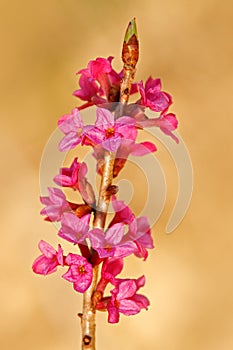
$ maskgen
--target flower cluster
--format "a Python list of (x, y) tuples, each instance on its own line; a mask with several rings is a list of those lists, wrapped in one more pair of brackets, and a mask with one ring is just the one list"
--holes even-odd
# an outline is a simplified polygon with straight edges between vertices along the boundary
[[(93, 277), (93, 267), (101, 265), (101, 276), (95, 290), (96, 299), (95, 304), (96, 310), (108, 311), (108, 322), (113, 323), (118, 322), (120, 313), (128, 316), (139, 313), (141, 309), (148, 309), (149, 301), (145, 296), (138, 294), (138, 290), (145, 285), (145, 276), (135, 279), (121, 279), (117, 277), (123, 268), (125, 258), (131, 255), (147, 260), (148, 250), (154, 247), (150, 226), (147, 217), (136, 217), (129, 207), (112, 192), (109, 197), (114, 211), (114, 216), (106, 228), (102, 228), (93, 226), (92, 220), (98, 210), (96, 195), (88, 179), (88, 166), (76, 157), (70, 166), (61, 168), (58, 175), (54, 176), (54, 182), (61, 188), (53, 187), (48, 188), (48, 196), (41, 197), (41, 202), (45, 207), (40, 211), (47, 221), (54, 222), (60, 222), (59, 237), (67, 241), (80, 250), (80, 254), (69, 252), (66, 256), (60, 244), (56, 252), (52, 246), (44, 241), (40, 241), (39, 248), (42, 254), (33, 262), (33, 271), (38, 274), (47, 275), (56, 271), (58, 266), (67, 269), (62, 277), (73, 284), (74, 289), (79, 293), (83, 293), (90, 287)], [(148, 127), (158, 127), (166, 134), (178, 141), (172, 131), (177, 128), (177, 119), (173, 113), (167, 112), (173, 100), (170, 95), (162, 90), (160, 80), (149, 77), (145, 83), (141, 82), (132, 84), (129, 94), (131, 95), (137, 92), (140, 97), (135, 103), (125, 105), (119, 116), (118, 110), (120, 89), (123, 72), (117, 73), (112, 67), (113, 57), (98, 58), (89, 62), (88, 67), (79, 71), (79, 82), (80, 88), (74, 92), (75, 96), (86, 102), (81, 107), (73, 109), (71, 113), (65, 115), (58, 120), (58, 125), (64, 136), (60, 142), (59, 151), (68, 151), (78, 146), (85, 146), (93, 148), (93, 156), (96, 161), (98, 174), (103, 175), (105, 153), (114, 154), (114, 162), (113, 177), (116, 177), (124, 166), (129, 155), (142, 156), (156, 151), (156, 146), (150, 142), (137, 143), (137, 136), (141, 129)], [(82, 119), (80, 110), (96, 105), (96, 119), (94, 125), (86, 125)], [(82, 199), (82, 203), (75, 203), (68, 201), (63, 188), (78, 192)], [(146, 114), (147, 107), (160, 115), (149, 119)], [(106, 287), (110, 283), (112, 287), (109, 295), (105, 295)]]

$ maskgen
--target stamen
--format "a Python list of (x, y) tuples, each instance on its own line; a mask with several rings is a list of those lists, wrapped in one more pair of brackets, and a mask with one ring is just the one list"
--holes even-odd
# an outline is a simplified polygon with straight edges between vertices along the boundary
[(113, 136), (114, 136), (115, 132), (115, 131), (113, 127), (112, 128), (108, 128), (105, 132), (106, 137), (109, 138)]

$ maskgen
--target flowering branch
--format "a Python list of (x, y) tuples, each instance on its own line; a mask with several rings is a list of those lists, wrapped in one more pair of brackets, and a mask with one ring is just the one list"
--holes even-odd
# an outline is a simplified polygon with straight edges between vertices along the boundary
[[(123, 78), (121, 82), (120, 93), (120, 101), (123, 104), (127, 104), (129, 97), (131, 88), (131, 84), (133, 80), (138, 56), (138, 44), (135, 19), (133, 19), (129, 24), (127, 29), (123, 46), (122, 57), (124, 64)], [(104, 166), (101, 183), (100, 185), (99, 198), (93, 222), (93, 227), (95, 228), (104, 229), (109, 204), (111, 196), (111, 192), (108, 191), (112, 184), (113, 175), (115, 158), (115, 154), (112, 152), (105, 151), (104, 158)], [(95, 306), (93, 302), (93, 298), (97, 282), (98, 270), (98, 266), (95, 266), (93, 271), (94, 275), (93, 281), (88, 290), (84, 293), (82, 321), (82, 350), (88, 349), (95, 350)], [(117, 117), (121, 117), (123, 110), (117, 112)]]
[[(46, 221), (62, 223), (57, 235), (79, 248), (80, 254), (72, 253), (65, 254), (60, 244), (56, 250), (48, 243), (42, 240), (38, 243), (41, 254), (34, 262), (32, 268), (35, 273), (45, 275), (53, 273), (60, 267), (68, 269), (61, 277), (72, 283), (75, 291), (83, 294), (83, 309), (81, 314), (82, 350), (95, 350), (95, 318), (96, 310), (108, 312), (108, 323), (119, 323), (120, 313), (128, 316), (136, 314), (149, 307), (149, 300), (137, 292), (145, 283), (145, 277), (121, 279), (117, 277), (122, 271), (126, 257), (133, 254), (137, 257), (146, 260), (149, 249), (154, 248), (149, 221), (145, 216), (137, 217), (123, 201), (117, 199), (118, 187), (112, 184), (113, 180), (124, 167), (129, 155), (142, 156), (157, 150), (156, 146), (148, 141), (137, 143), (137, 134), (142, 128), (157, 127), (178, 142), (172, 131), (176, 129), (178, 124), (175, 114), (167, 112), (172, 102), (172, 97), (161, 89), (161, 79), (148, 78), (145, 85), (142, 81), (134, 84), (134, 76), (139, 53), (138, 40), (135, 18), (129, 24), (125, 35), (122, 52), (123, 70), (118, 73), (112, 68), (113, 57), (98, 58), (89, 62), (87, 68), (80, 70), (79, 89), (73, 93), (85, 103), (59, 119), (57, 124), (64, 135), (59, 144), (59, 151), (64, 152), (80, 146), (92, 147), (98, 173), (101, 177), (98, 199), (88, 178), (88, 168), (85, 162), (80, 162), (76, 156), (70, 167), (61, 168), (59, 174), (54, 177), (54, 182), (60, 187), (79, 192), (82, 198), (83, 203), (74, 203), (67, 200), (63, 191), (58, 188), (48, 187), (49, 196), (41, 197), (41, 202), (45, 206), (41, 211)], [(85, 125), (81, 117), (80, 110), (97, 105), (95, 125)], [(110, 223), (105, 227), (110, 201), (115, 213)], [(129, 103), (130, 96), (139, 91), (140, 99), (134, 103)], [(147, 118), (146, 108), (160, 114), (153, 118)], [(110, 295), (106, 295), (106, 287), (111, 283)]]

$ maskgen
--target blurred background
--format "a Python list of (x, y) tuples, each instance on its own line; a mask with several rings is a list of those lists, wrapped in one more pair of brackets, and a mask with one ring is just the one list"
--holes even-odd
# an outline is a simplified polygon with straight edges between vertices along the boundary
[[(161, 78), (164, 90), (172, 94), (175, 102), (172, 108), (179, 120), (179, 132), (188, 147), (194, 168), (194, 189), (191, 205), (181, 224), (170, 236), (164, 232), (175, 201), (177, 192), (177, 173), (171, 158), (159, 143), (157, 155), (166, 175), (168, 193), (164, 210), (152, 231), (157, 250), (150, 252), (148, 260), (144, 262), (135, 258), (129, 259), (123, 276), (137, 277), (145, 273), (148, 282), (142, 292), (149, 297), (151, 304), (149, 310), (129, 318), (123, 316), (117, 325), (107, 325), (105, 313), (97, 315), (97, 349), (117, 349), (138, 350), (144, 348), (168, 350), (229, 350), (233, 348), (232, 217), (232, 180), (233, 176), (232, 157), (232, 88), (233, 58), (232, 35), (233, 8), (232, 1), (202, 0), (195, 1), (181, 0), (108, 1), (42, 0), (38, 2), (26, 0), (22, 2), (0, 0), (1, 84), (1, 232), (0, 349), (68, 350), (80, 348), (80, 324), (76, 314), (81, 311), (81, 296), (74, 292), (71, 285), (59, 277), (60, 272), (45, 278), (33, 274), (31, 270), (32, 261), (39, 255), (37, 245), (40, 238), (57, 245), (56, 229), (40, 217), (39, 186), (39, 171), (42, 152), (51, 134), (56, 128), (57, 119), (80, 103), (71, 94), (78, 87), (75, 72), (85, 67), (90, 59), (112, 55), (116, 58), (113, 63), (116, 70), (122, 69), (120, 57), (123, 38), (128, 21), (135, 16), (137, 20), (140, 43), (140, 59), (137, 69), (137, 80), (145, 79), (150, 75)], [(140, 211), (140, 196), (133, 204), (134, 210)]]

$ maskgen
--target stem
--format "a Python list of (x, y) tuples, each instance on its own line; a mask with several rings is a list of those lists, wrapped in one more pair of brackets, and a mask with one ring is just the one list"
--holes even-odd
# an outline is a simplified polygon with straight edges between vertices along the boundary
[(113, 175), (113, 171), (115, 158), (115, 154), (111, 152), (106, 151), (105, 153), (104, 160), (104, 168), (102, 177), (101, 182), (99, 196), (97, 208), (94, 219), (93, 223), (93, 227), (103, 229), (105, 224), (108, 208), (111, 195), (108, 190), (112, 183)]
[(95, 308), (92, 301), (92, 296), (96, 288), (98, 276), (98, 267), (100, 266), (96, 265), (98, 266), (93, 267), (93, 279), (91, 284), (87, 291), (84, 293), (83, 298), (83, 313), (81, 317), (82, 339), (82, 349), (86, 349), (95, 350), (95, 330), (96, 326), (95, 321)]
[[(96, 326), (95, 321), (95, 307), (93, 297), (97, 284), (99, 265), (93, 266), (93, 277), (92, 284), (84, 294), (83, 299), (83, 313), (81, 318), (82, 336), (82, 350), (95, 350), (95, 330)], [(98, 202), (96, 211), (93, 223), (93, 227), (103, 229), (105, 225), (109, 202), (111, 196), (107, 190), (112, 183), (115, 154), (110, 152), (106, 151), (104, 161), (104, 168), (102, 177), (101, 182)]]
[[(124, 69), (120, 92), (120, 109), (116, 110), (115, 115), (115, 119), (119, 118), (122, 115), (124, 106), (128, 101), (130, 95), (131, 85), (133, 81), (135, 72), (135, 67), (138, 60), (138, 43), (135, 19), (133, 19), (128, 25), (125, 36), (122, 53), (122, 58), (124, 65)], [(96, 326), (95, 321), (95, 310), (96, 298), (94, 294), (97, 285), (99, 265), (93, 266), (93, 279), (91, 285), (84, 294), (83, 299), (83, 313), (81, 317), (82, 337), (82, 350), (95, 350), (95, 330)], [(104, 167), (100, 186), (98, 202), (93, 222), (93, 227), (95, 228), (104, 229), (109, 204), (111, 196), (111, 191), (108, 190), (112, 184), (115, 158), (115, 153), (105, 151), (104, 162)]]

